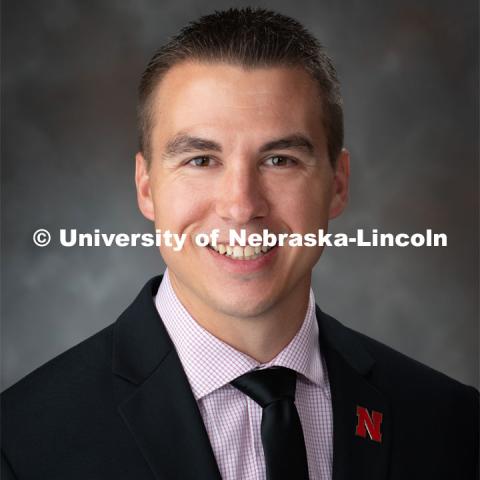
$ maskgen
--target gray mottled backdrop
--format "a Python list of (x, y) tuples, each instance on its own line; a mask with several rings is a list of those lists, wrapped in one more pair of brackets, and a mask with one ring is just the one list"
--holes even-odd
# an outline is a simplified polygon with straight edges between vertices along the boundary
[[(348, 231), (360, 227), (399, 232), (423, 231), (428, 227), (448, 234), (448, 248), (327, 249), (315, 271), (314, 286), (320, 306), (340, 320), (461, 381), (478, 386), (478, 73), (478, 12), (475, 0), (422, 2), (415, 0), (379, 1), (284, 1), (249, 3), (277, 9), (302, 21), (325, 45), (337, 64), (345, 98), (346, 143), (352, 154), (352, 201), (346, 213), (332, 225), (334, 231)], [(2, 349), (3, 387), (9, 386), (36, 367), (114, 321), (148, 278), (164, 270), (156, 249), (125, 248), (71, 249), (52, 246), (42, 249), (33, 246), (30, 235), (38, 228), (75, 227), (83, 231), (134, 232), (152, 230), (137, 210), (133, 178), (135, 146), (135, 92), (140, 73), (155, 48), (188, 21), (210, 11), (245, 2), (166, 0), (82, 1), (63, 0), (3, 0), (2, 7)]]

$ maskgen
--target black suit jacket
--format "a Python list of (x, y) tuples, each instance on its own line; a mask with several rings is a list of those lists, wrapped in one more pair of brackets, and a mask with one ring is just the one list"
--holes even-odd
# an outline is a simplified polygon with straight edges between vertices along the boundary
[[(2, 479), (35, 480), (174, 480), (219, 480), (220, 475), (199, 410), (176, 352), (152, 301), (162, 278), (156, 277), (147, 283), (135, 300), (115, 323), (39, 368), (2, 394)], [(322, 353), (325, 357), (331, 385), (334, 427), (333, 450), (333, 480), (400, 480), (425, 479), (473, 480), (478, 478), (478, 392), (424, 366), (375, 341), (347, 328), (317, 308)], [(374, 411), (382, 414), (380, 442), (356, 434), (358, 406), (366, 408), (373, 419)]]

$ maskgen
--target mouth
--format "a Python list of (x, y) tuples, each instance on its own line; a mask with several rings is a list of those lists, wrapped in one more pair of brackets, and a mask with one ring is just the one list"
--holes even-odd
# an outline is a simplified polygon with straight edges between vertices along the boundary
[(218, 254), (228, 258), (232, 260), (239, 261), (250, 261), (258, 259), (266, 255), (270, 251), (276, 247), (274, 246), (258, 246), (254, 247), (250, 246), (242, 247), (238, 245), (232, 246), (220, 243), (215, 246), (211, 245), (206, 246), (208, 249), (212, 250)]
[(226, 244), (218, 244), (216, 246), (208, 245), (203, 249), (209, 253), (209, 257), (213, 260), (214, 264), (223, 271), (236, 275), (241, 275), (260, 274), (260, 272), (269, 272), (275, 264), (275, 259), (279, 250), (279, 246), (267, 247), (250, 247), (252, 246), (242, 247), (235, 245), (233, 248)]

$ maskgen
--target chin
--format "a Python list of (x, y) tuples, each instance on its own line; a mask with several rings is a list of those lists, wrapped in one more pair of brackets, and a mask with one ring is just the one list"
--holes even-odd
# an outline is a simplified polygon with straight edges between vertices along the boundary
[(262, 314), (271, 308), (275, 301), (272, 297), (258, 298), (246, 298), (243, 296), (236, 296), (232, 298), (222, 299), (214, 302), (216, 310), (220, 311), (225, 315), (240, 318), (247, 318), (256, 317)]

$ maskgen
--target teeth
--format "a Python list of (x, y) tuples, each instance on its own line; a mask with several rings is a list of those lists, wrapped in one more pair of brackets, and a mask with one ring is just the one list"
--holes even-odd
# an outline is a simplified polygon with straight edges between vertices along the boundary
[(263, 247), (258, 246), (254, 247), (247, 245), (246, 247), (242, 247), (238, 245), (232, 246), (223, 244), (219, 244), (215, 246), (211, 245), (213, 249), (222, 255), (229, 256), (237, 260), (247, 260), (257, 258), (261, 254), (265, 253), (273, 247), (261, 246)]

